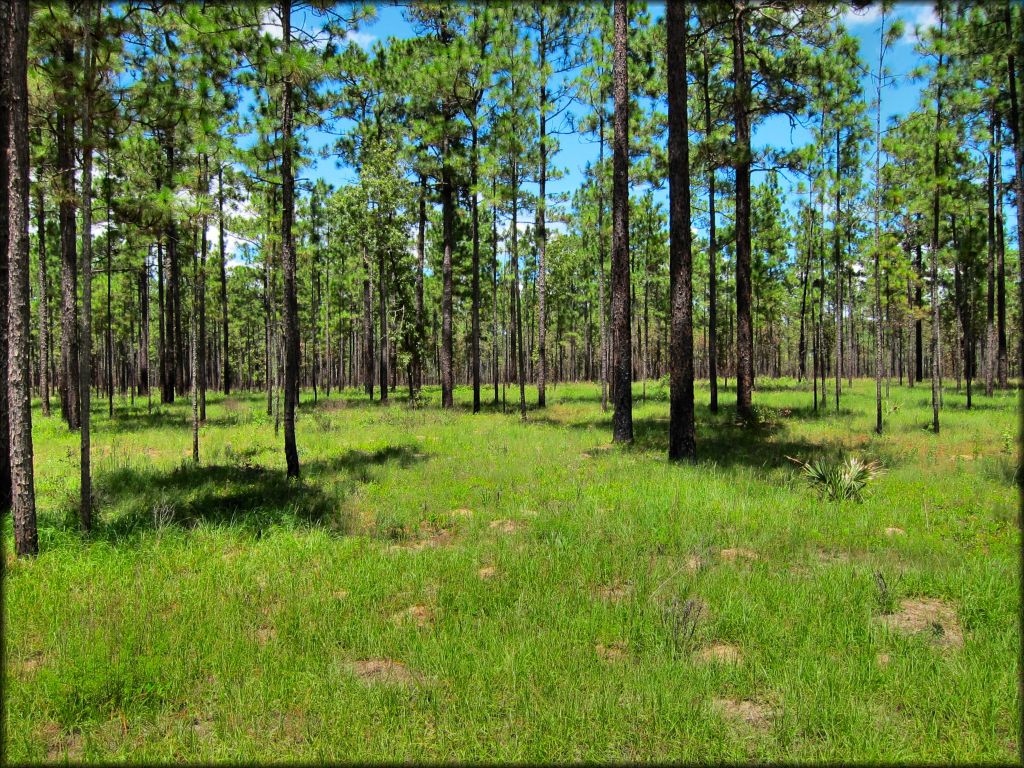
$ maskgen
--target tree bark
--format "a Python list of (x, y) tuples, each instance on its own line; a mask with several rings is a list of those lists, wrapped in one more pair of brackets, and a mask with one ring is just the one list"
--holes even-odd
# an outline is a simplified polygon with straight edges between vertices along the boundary
[(612, 365), (614, 412), (613, 417), (613, 441), (618, 442), (633, 442), (632, 405), (632, 353), (630, 297), (628, 141), (629, 96), (628, 83), (628, 20), (625, 0), (615, 0), (614, 7), (613, 83), (614, 117), (612, 214), (613, 218), (611, 289), (612, 293)]
[(692, 312), (692, 273), (690, 187), (687, 106), (687, 31), (689, 8), (684, 1), (668, 3), (667, 10), (668, 129), (668, 169), (670, 204), (670, 281), (671, 315), (669, 460), (696, 459), (694, 407)]
[(225, 248), (224, 217), (223, 164), (218, 164), (218, 237), (220, 281), (220, 297), (222, 348), (222, 385), (225, 396), (229, 395), (232, 386), (229, 347), (229, 319), (227, 295), (227, 269)]
[(745, 20), (746, 7), (744, 0), (734, 0), (732, 38), (734, 90), (735, 169), (736, 293), (736, 357), (737, 415), (744, 420), (753, 418), (752, 394), (754, 373), (753, 364), (753, 332), (751, 310), (752, 281), (750, 226), (750, 177), (751, 157), (748, 106), (750, 98), (750, 76), (746, 69), (745, 46)]
[[(717, 336), (717, 255), (716, 214), (715, 205), (716, 201), (715, 180), (717, 169), (712, 161), (708, 171), (709, 239), (709, 268), (708, 287), (709, 297), (708, 320), (708, 369), (710, 392), (710, 413), (718, 413)], [(705, 37), (703, 52), (703, 88), (705, 119), (705, 136), (709, 141), (713, 131), (713, 122), (710, 95), (710, 64)]]
[(0, 165), (0, 174), (6, 206), (5, 247), (0, 257), (7, 273), (7, 294), (4, 308), (7, 316), (6, 358), (6, 391), (9, 437), (9, 487), (3, 489), (5, 508), (9, 499), (13, 520), (15, 551), (18, 556), (29, 556), (38, 554), (38, 543), (34, 489), (31, 407), (29, 249), (29, 178), (27, 62), (29, 11), (27, 0), (17, 0), (0, 13), (5, 41), (0, 44), (0, 54), (6, 119), (0, 118), (4, 157)]
[(475, 122), (472, 127), (471, 176), (472, 255), (471, 289), (472, 293), (471, 320), (471, 356), (473, 399), (473, 413), (479, 413), (481, 402), (480, 392), (481, 376), (480, 343), (480, 285), (479, 216), (477, 194), (478, 170), (478, 140)]
[(545, 390), (547, 373), (546, 332), (546, 248), (547, 244), (546, 215), (547, 148), (546, 141), (546, 109), (548, 97), (545, 69), (546, 63), (546, 30), (542, 13), (540, 19), (538, 47), (541, 78), (539, 93), (540, 106), (539, 111), (539, 186), (536, 215), (536, 229), (538, 253), (537, 294), (538, 368), (537, 373), (538, 407), (542, 408), (546, 406), (546, 394)]
[(42, 414), (47, 417), (51, 415), (50, 402), (50, 382), (49, 373), (50, 341), (49, 284), (46, 245), (46, 218), (43, 183), (40, 170), (36, 183), (36, 204), (38, 247), (39, 313), (39, 356), (40, 390)]
[[(281, 165), (282, 191), (282, 215), (281, 226), (282, 248), (282, 263), (284, 282), (285, 343), (284, 380), (284, 425), (285, 453), (288, 477), (297, 478), (300, 472), (295, 433), (295, 412), (298, 400), (299, 352), (299, 338), (296, 275), (296, 255), (292, 229), (294, 214), (294, 180), (292, 168), (293, 140), (292, 75), (286, 70), (282, 86), (282, 119), (281, 123), (282, 153)], [(290, 35), (291, 0), (284, 0), (280, 7), (282, 30), (282, 49), (287, 57), (289, 53)]]
[[(56, 144), (59, 190), (58, 212), (61, 247), (61, 367), (59, 385), (62, 415), (71, 429), (79, 429), (81, 412), (79, 399), (78, 276), (75, 189), (75, 147), (74, 116), (77, 107), (72, 103), (74, 84), (64, 84), (58, 111), (58, 126)], [(63, 66), (70, 71), (76, 65), (78, 56), (71, 38), (62, 43)]]
[(85, 48), (84, 52), (85, 82), (82, 115), (82, 235), (80, 272), (82, 277), (82, 310), (80, 318), (79, 376), (81, 415), (80, 438), (80, 504), (79, 515), (81, 528), (86, 532), (92, 529), (91, 458), (91, 417), (92, 339), (92, 164), (93, 155), (92, 136), (93, 131), (92, 118), (94, 75), (92, 40), (90, 27), (91, 20), (87, 20), (85, 26)]

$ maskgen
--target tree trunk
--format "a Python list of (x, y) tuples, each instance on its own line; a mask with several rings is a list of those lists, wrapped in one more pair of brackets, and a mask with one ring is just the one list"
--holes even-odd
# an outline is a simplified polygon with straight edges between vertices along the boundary
[(46, 221), (43, 183), (41, 174), (36, 183), (36, 203), (38, 246), (39, 312), (39, 356), (40, 390), (42, 413), (45, 417), (50, 417), (50, 381), (49, 377), (50, 339), (49, 286), (46, 244)]
[[(77, 108), (72, 102), (73, 85), (67, 85), (63, 90), (59, 111), (56, 147), (59, 185), (59, 207), (58, 211), (61, 247), (61, 367), (59, 383), (62, 415), (71, 429), (79, 429), (81, 411), (79, 397), (78, 278), (75, 194), (75, 143), (74, 118)], [(69, 70), (75, 66), (78, 56), (71, 38), (62, 43), (63, 64)]]
[(420, 174), (420, 192), (418, 202), (418, 223), (416, 251), (417, 263), (415, 281), (415, 299), (416, 303), (415, 328), (415, 339), (412, 352), (413, 364), (414, 392), (418, 395), (423, 385), (423, 350), (426, 340), (424, 308), (425, 231), (426, 221), (426, 175)]
[[(940, 397), (940, 316), (938, 298), (938, 264), (940, 197), (940, 143), (938, 138), (942, 125), (942, 79), (937, 82), (935, 136), (933, 159), (932, 230), (930, 243), (932, 322), (931, 355), (933, 430), (936, 434), (940, 431), (939, 417)], [(940, 53), (936, 70), (941, 72), (943, 65), (943, 57)], [(940, 11), (940, 31), (942, 28), (942, 19)]]
[[(299, 336), (296, 279), (296, 255), (292, 229), (294, 214), (294, 180), (292, 168), (293, 141), (292, 88), (291, 74), (286, 74), (283, 80), (281, 133), (282, 145), (281, 171), (282, 207), (281, 235), (282, 239), (282, 263), (284, 282), (285, 344), (284, 379), (284, 413), (285, 453), (288, 477), (298, 478), (300, 469), (295, 436), (295, 412), (298, 401), (299, 351)], [(287, 55), (290, 44), (290, 30), (291, 0), (281, 2), (282, 48)]]
[(613, 86), (614, 112), (612, 209), (613, 221), (611, 290), (612, 294), (612, 365), (614, 412), (613, 417), (613, 441), (618, 442), (633, 442), (632, 405), (632, 350), (631, 329), (629, 239), (628, 119), (629, 113), (628, 68), (628, 20), (625, 0), (615, 0), (614, 9)]
[(546, 31), (542, 14), (541, 13), (538, 44), (539, 58), (539, 70), (542, 78), (539, 91), (540, 106), (539, 113), (539, 187), (536, 214), (536, 228), (538, 255), (537, 290), (537, 312), (538, 368), (537, 373), (538, 407), (542, 408), (546, 406), (546, 394), (545, 390), (547, 374), (546, 333), (546, 248), (547, 244), (546, 213), (547, 148), (546, 141), (546, 109), (548, 98), (546, 75), (544, 71), (546, 64)]
[(688, 143), (686, 50), (689, 7), (685, 2), (671, 2), (667, 7), (668, 131), (668, 168), (670, 203), (670, 290), (671, 304), (669, 456), (669, 460), (696, 459), (694, 415), (694, 387), (692, 317), (692, 276), (690, 182)]
[(452, 322), (453, 302), (453, 286), (452, 263), (454, 244), (454, 211), (452, 171), (449, 165), (446, 147), (441, 176), (441, 192), (443, 239), (442, 285), (442, 316), (440, 370), (442, 397), (442, 408), (454, 408), (453, 326)]
[(222, 385), (225, 396), (229, 395), (232, 387), (229, 347), (229, 319), (227, 293), (227, 269), (225, 248), (224, 215), (223, 165), (218, 163), (218, 237), (220, 281), (220, 295), (222, 350)]
[(478, 140), (475, 122), (472, 128), (471, 173), (472, 254), (472, 265), (471, 288), (472, 292), (471, 323), (471, 358), (473, 398), (473, 413), (480, 412), (480, 387), (481, 371), (480, 348), (480, 269), (479, 246), (479, 218), (477, 194), (478, 168)]
[(79, 378), (81, 414), (80, 441), (80, 526), (86, 532), (92, 528), (90, 404), (91, 400), (92, 360), (92, 132), (92, 94), (89, 89), (94, 86), (92, 40), (89, 19), (85, 26), (85, 94), (82, 107), (82, 236), (80, 272), (82, 277), (82, 310), (80, 318)]
[(752, 281), (751, 264), (750, 215), (750, 173), (751, 161), (749, 117), (747, 111), (750, 98), (750, 76), (746, 69), (745, 50), (745, 3), (741, 0), (734, 0), (732, 38), (734, 90), (734, 120), (736, 157), (734, 161), (736, 200), (735, 206), (736, 256), (736, 358), (737, 414), (743, 419), (753, 419), (752, 394), (754, 373), (753, 362), (753, 334), (751, 310)]
[[(712, 163), (708, 170), (709, 240), (709, 251), (708, 255), (709, 265), (708, 290), (709, 297), (708, 320), (708, 371), (710, 391), (710, 413), (718, 413), (717, 336), (717, 250), (715, 205), (716, 201), (715, 180), (717, 167)], [(710, 64), (705, 37), (703, 52), (703, 88), (705, 119), (705, 137), (709, 138), (713, 131), (713, 125), (710, 96), (709, 70)]]
[(5, 473), (3, 507), (11, 506), (15, 551), (18, 556), (32, 556), (38, 554), (38, 543), (34, 489), (31, 407), (29, 249), (29, 169), (27, 60), (29, 15), (28, 2), (18, 0), (0, 12), (4, 42), (0, 44), (0, 71), (6, 115), (0, 119), (3, 158), (0, 162), (0, 181), (6, 230), (1, 237), (4, 247), (0, 254), (0, 262), (7, 273), (6, 298), (0, 309), (6, 311), (6, 385), (7, 427), (9, 431), (8, 456), (4, 457)]

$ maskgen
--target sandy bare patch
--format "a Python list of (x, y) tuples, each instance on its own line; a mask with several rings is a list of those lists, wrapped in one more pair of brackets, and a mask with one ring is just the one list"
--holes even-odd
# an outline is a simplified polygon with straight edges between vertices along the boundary
[(936, 598), (909, 598), (901, 601), (899, 613), (880, 616), (878, 620), (885, 626), (906, 634), (922, 634), (938, 645), (944, 647), (961, 647), (963, 643), (963, 632), (955, 611), (948, 603)]
[(739, 648), (734, 645), (726, 643), (714, 643), (699, 650), (696, 656), (697, 660), (703, 663), (738, 664), (742, 663), (742, 658)]
[(712, 700), (715, 707), (731, 720), (745, 724), (758, 730), (768, 730), (771, 725), (771, 719), (775, 714), (773, 710), (765, 705), (749, 699), (740, 700), (723, 698), (716, 698)]
[(758, 553), (748, 548), (739, 547), (737, 548), (729, 548), (721, 550), (720, 555), (723, 561), (732, 562), (742, 560), (752, 561), (760, 559)]
[(900, 536), (906, 535), (906, 531), (904, 529), (897, 527), (894, 526), (890, 527), (886, 527), (884, 530), (885, 535), (889, 537)]
[(484, 566), (478, 570), (478, 577), (481, 579), (486, 580), (494, 578), (497, 574), (497, 569), (493, 566)]
[(42, 725), (37, 731), (42, 742), (46, 745), (47, 761), (51, 763), (61, 761), (66, 758), (68, 762), (80, 762), (83, 755), (83, 740), (81, 734), (77, 732), (63, 734), (59, 725), (51, 720)]
[(392, 621), (402, 624), (409, 623), (421, 628), (425, 627), (433, 622), (434, 618), (433, 612), (425, 605), (415, 604), (391, 616)]
[(406, 685), (416, 682), (418, 677), (408, 666), (397, 660), (378, 658), (352, 661), (344, 665), (348, 672), (367, 684)]
[(825, 564), (833, 564), (838, 563), (842, 564), (849, 563), (851, 558), (849, 553), (841, 551), (818, 549), (815, 552), (815, 556), (818, 562)]
[(522, 529), (526, 526), (525, 522), (508, 519), (501, 519), (490, 521), (489, 528), (505, 534), (512, 534)]
[(609, 644), (597, 643), (595, 646), (595, 651), (600, 659), (609, 662), (620, 662), (626, 660), (628, 656), (626, 643), (621, 641), (617, 641)]
[(466, 508), (459, 508), (451, 511), (450, 515), (454, 517), (469, 517), (473, 516), (474, 512), (472, 509)]
[(256, 632), (257, 640), (261, 646), (264, 646), (276, 637), (276, 630), (270, 626), (263, 625), (258, 628)]
[(630, 582), (622, 581), (614, 581), (612, 583), (598, 587), (595, 591), (596, 596), (605, 601), (612, 602), (619, 602), (625, 599), (631, 595), (633, 591), (633, 586)]
[(44, 654), (36, 652), (23, 659), (12, 662), (12, 671), (15, 676), (20, 677), (29, 677), (35, 673), (44, 662)]
[(400, 544), (394, 544), (388, 547), (389, 551), (401, 550), (406, 551), (418, 551), (423, 549), (450, 546), (453, 542), (455, 537), (453, 532), (448, 529), (437, 529), (429, 526), (424, 532), (426, 535), (414, 540)]
[(887, 653), (877, 653), (876, 656), (876, 663), (881, 667), (885, 667), (889, 665), (891, 661), (890, 655)]

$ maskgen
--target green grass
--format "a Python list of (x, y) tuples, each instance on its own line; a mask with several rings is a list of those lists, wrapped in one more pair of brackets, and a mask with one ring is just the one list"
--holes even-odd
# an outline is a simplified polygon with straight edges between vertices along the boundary
[[(884, 437), (872, 436), (874, 382), (857, 381), (839, 413), (812, 414), (810, 394), (791, 381), (765, 381), (755, 396), (763, 424), (736, 427), (731, 389), (717, 417), (707, 411), (707, 388), (698, 388), (698, 465), (668, 465), (666, 391), (654, 381), (635, 409), (636, 443), (631, 448), (610, 447), (610, 413), (602, 413), (595, 385), (557, 386), (526, 424), (490, 406), (474, 417), (461, 387), (455, 412), (441, 412), (438, 391), (428, 390), (428, 407), (369, 404), (355, 392), (301, 403), (297, 426), (303, 480), (285, 481), (283, 452), (260, 395), (211, 396), (199, 468), (188, 467), (191, 445), (188, 402), (147, 411), (121, 404), (113, 421), (97, 402), (93, 443), (98, 526), (90, 537), (76, 533), (77, 435), (35, 413), (41, 556), (15, 562), (6, 519), (5, 734), (7, 760), (199, 761), (340, 760), (569, 761), (1007, 761), (1019, 759), (1020, 537), (1013, 472), (1016, 395), (976, 396), (973, 412), (953, 390), (946, 391), (941, 435), (930, 434), (930, 388), (892, 388)], [(854, 455), (886, 466), (861, 501), (828, 502), (785, 456), (806, 460)], [(877, 617), (909, 598), (939, 599), (955, 611), (964, 637), (962, 648), (888, 628)], [(381, 658), (404, 663), (411, 681), (360, 680), (351, 663)], [(763, 718), (734, 718), (720, 701), (750, 699)], [(716, 643), (730, 645), (741, 663), (706, 662), (703, 651)], [(722, 557), (722, 549), (751, 550), (757, 559)], [(423, 605), (424, 627), (402, 613)], [(700, 605), (695, 625), (681, 606)], [(518, 522), (511, 532), (492, 521)]]

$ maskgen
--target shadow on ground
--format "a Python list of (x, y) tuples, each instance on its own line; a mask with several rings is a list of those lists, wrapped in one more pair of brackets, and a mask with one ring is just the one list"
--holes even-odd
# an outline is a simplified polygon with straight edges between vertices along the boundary
[[(412, 447), (392, 445), (373, 452), (355, 450), (330, 458), (304, 462), (300, 480), (289, 480), (283, 470), (266, 468), (253, 463), (248, 455), (236, 454), (230, 464), (194, 466), (187, 462), (170, 471), (135, 467), (120, 468), (97, 475), (93, 483), (98, 519), (92, 538), (116, 544), (131, 543), (146, 532), (169, 527), (186, 530), (201, 524), (228, 525), (259, 537), (269, 528), (275, 526), (320, 527), (338, 536), (350, 533), (351, 523), (342, 508), (342, 502), (358, 485), (371, 482), (382, 465), (392, 462), (403, 468), (427, 457)], [(66, 524), (74, 528), (73, 513)]]

